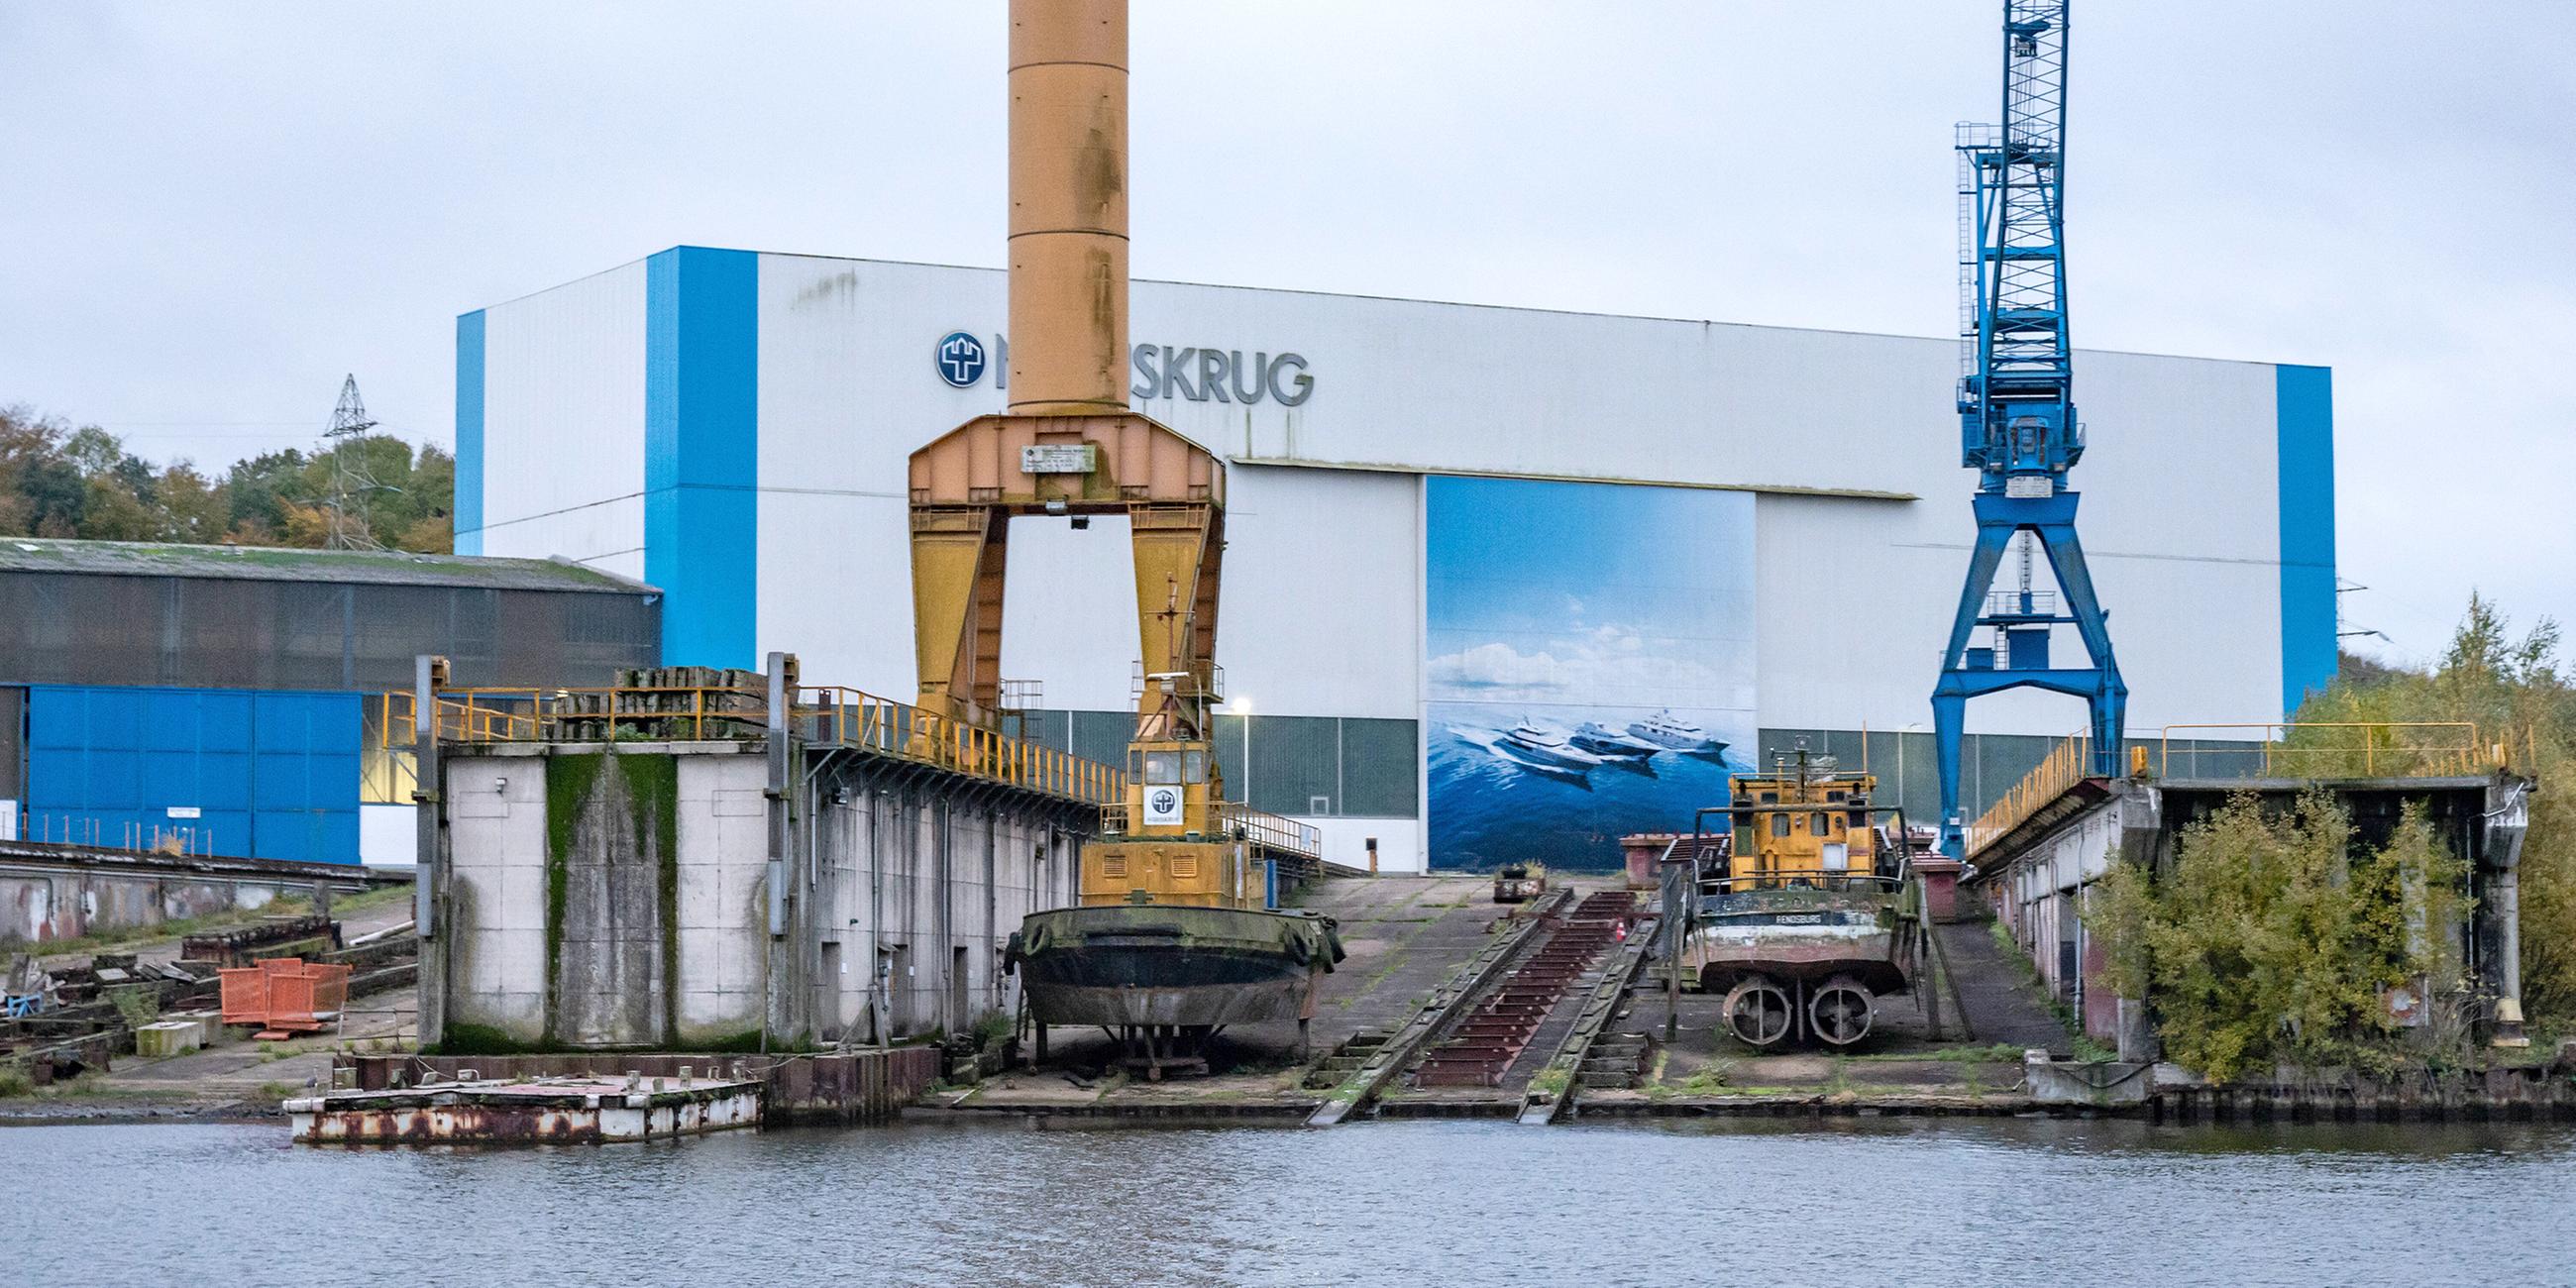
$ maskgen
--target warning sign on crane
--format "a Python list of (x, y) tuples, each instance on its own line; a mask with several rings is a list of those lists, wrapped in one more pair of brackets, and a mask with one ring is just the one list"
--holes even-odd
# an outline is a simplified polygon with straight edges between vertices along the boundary
[(1029, 445), (1021, 447), (1021, 471), (1027, 474), (1090, 474), (1096, 469), (1096, 446), (1089, 443), (1073, 444), (1045, 444)]

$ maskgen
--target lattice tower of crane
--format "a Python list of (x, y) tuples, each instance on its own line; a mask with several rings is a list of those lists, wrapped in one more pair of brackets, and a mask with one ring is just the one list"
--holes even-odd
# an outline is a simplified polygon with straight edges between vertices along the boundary
[[(2126, 694), (2075, 526), (2078, 494), (2068, 488), (2068, 475), (2084, 452), (2084, 431), (2075, 407), (2062, 234), (2068, 2), (2005, 0), (2002, 124), (1959, 126), (1963, 359), (1957, 406), (1962, 426), (1963, 465), (1980, 472), (1973, 504), (1977, 536), (1933, 698), (1942, 803), (1941, 847), (1960, 856), (1966, 840), (1959, 790), (1965, 706), (1971, 698), (2018, 688), (2039, 688), (2088, 700), (2093, 771), (2109, 774), (2118, 766)], [(2053, 664), (2051, 631), (2058, 625), (2074, 626), (2088, 657), (2083, 666)], [(2001, 560), (2018, 540), (2021, 565), (2015, 590), (1994, 589)], [(2046, 557), (2057, 590), (2033, 588), (2033, 546)]]

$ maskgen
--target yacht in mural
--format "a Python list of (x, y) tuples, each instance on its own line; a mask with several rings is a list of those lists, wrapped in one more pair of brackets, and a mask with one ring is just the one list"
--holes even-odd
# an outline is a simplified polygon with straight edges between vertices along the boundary
[(1721, 760), (1729, 744), (1709, 736), (1702, 727), (1666, 709), (1651, 717), (1629, 724), (1628, 733), (1659, 748)]
[(1518, 759), (1531, 759), (1566, 768), (1586, 769), (1603, 763), (1604, 757), (1576, 745), (1573, 736), (1560, 729), (1525, 719), (1498, 739), (1494, 749), (1500, 753)]
[(1650, 757), (1666, 749), (1661, 745), (1629, 732), (1624, 732), (1595, 721), (1585, 723), (1578, 727), (1568, 741), (1577, 748), (1605, 758), (1620, 760), (1637, 760)]

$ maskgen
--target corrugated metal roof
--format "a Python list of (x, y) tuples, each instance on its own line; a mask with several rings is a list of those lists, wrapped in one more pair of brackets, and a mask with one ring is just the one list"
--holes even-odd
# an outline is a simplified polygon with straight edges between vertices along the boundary
[(651, 586), (563, 560), (211, 545), (136, 543), (0, 536), (0, 573), (14, 572), (177, 577), (619, 593), (658, 593)]

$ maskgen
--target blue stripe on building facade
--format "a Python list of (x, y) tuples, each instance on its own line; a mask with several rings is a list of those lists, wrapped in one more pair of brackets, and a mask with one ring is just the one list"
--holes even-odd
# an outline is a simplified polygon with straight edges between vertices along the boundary
[(2276, 383), (2282, 682), (2285, 718), (2295, 712), (2309, 694), (2326, 687), (2338, 670), (2337, 602), (2331, 370), (2323, 367), (2277, 366)]
[(647, 259), (645, 446), (645, 580), (663, 590), (663, 663), (748, 668), (756, 665), (758, 256), (751, 252), (680, 246)]
[(483, 495), (485, 371), (485, 313), (479, 310), (458, 316), (456, 336), (454, 467), (452, 523), (454, 553), (465, 555), (483, 554)]

